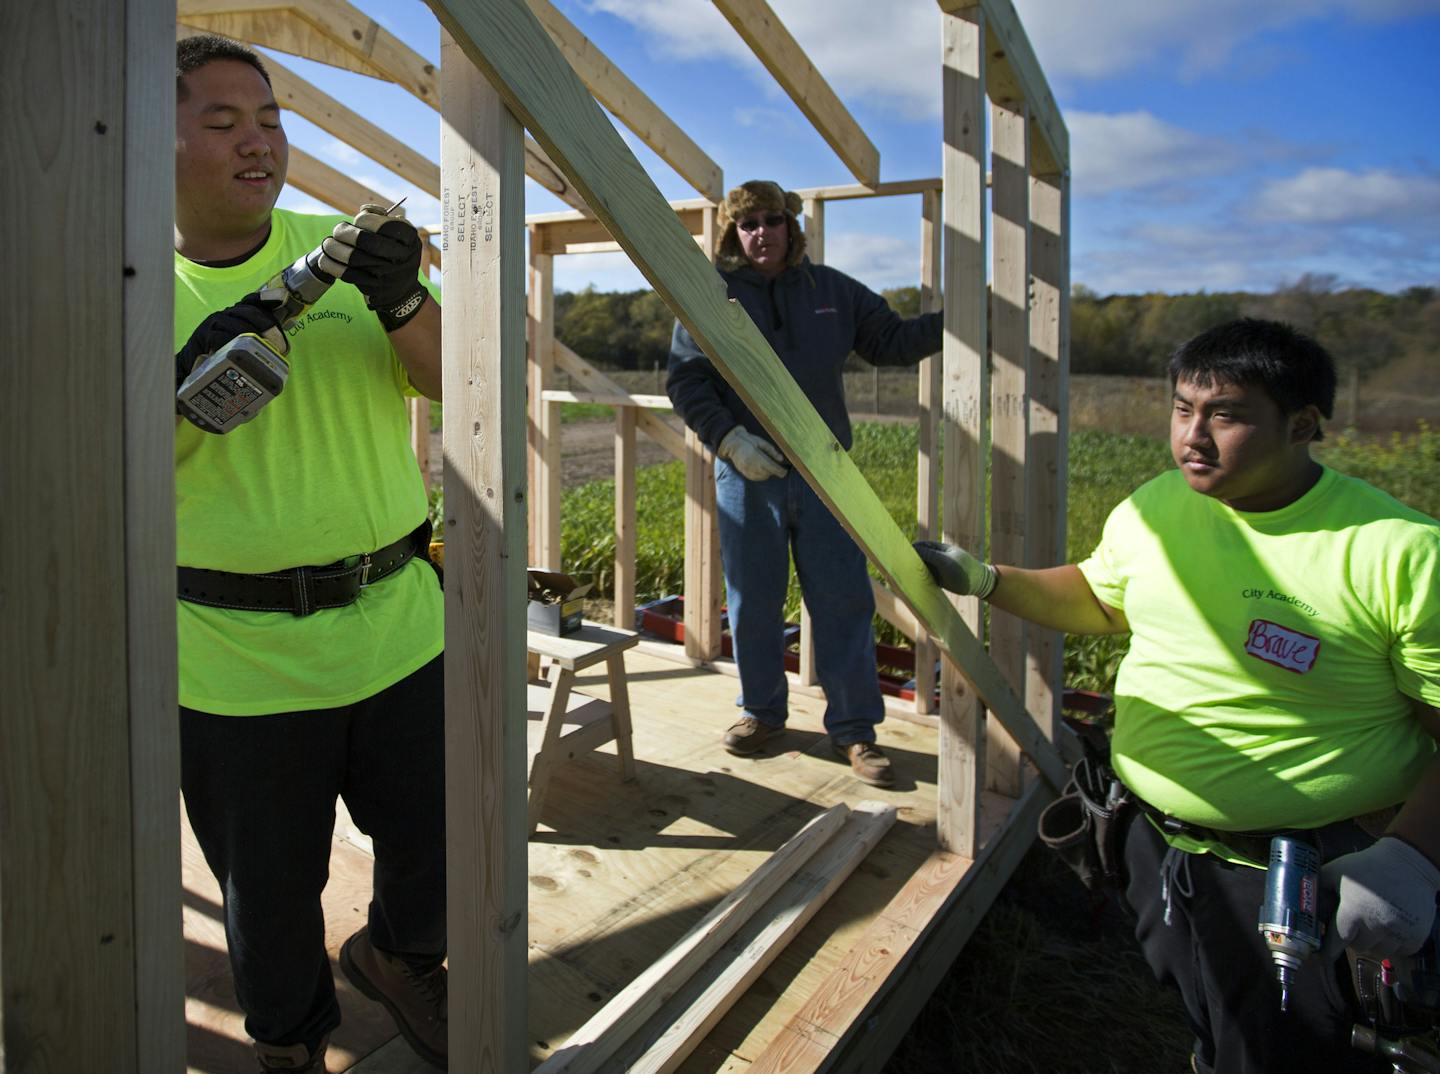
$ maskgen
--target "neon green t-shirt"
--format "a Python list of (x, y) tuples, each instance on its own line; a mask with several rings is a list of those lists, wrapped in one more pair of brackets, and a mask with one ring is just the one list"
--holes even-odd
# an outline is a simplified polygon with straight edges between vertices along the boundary
[(1124, 612), (1134, 633), (1117, 678), (1113, 762), (1119, 776), (1140, 798), (1187, 822), (1232, 831), (1319, 826), (1402, 802), (1437, 749), (1415, 717), (1409, 698), (1440, 706), (1440, 524), (1367, 484), (1325, 468), (1317, 484), (1295, 503), (1274, 512), (1242, 513), (1190, 489), (1178, 470), (1149, 481), (1111, 513), (1096, 551), (1079, 566), (1099, 600)]
[[(426, 497), (409, 439), (408, 378), (378, 320), (355, 287), (338, 281), (290, 330), (289, 377), (282, 393), (249, 422), (220, 437), (178, 420), (176, 428), (177, 553), (179, 565), (249, 573), (328, 563), (382, 548), (413, 530), (426, 517)], [(443, 650), (443, 600), (433, 568), (418, 560), (366, 589), (355, 603), (302, 616), (229, 610), (178, 601), (180, 704), (202, 711), (233, 716), (334, 708), (372, 696), (430, 661)], [(271, 235), (259, 252), (238, 266), (213, 269), (176, 255), (175, 339), (177, 351), (204, 317), (237, 301), (317, 245), (341, 218), (273, 211)]]

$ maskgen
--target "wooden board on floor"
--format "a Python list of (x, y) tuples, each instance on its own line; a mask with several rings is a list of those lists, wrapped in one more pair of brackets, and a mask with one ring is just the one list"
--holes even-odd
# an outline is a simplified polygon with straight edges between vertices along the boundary
[[(633, 711), (637, 780), (619, 781), (613, 743), (556, 767), (539, 829), (529, 845), (529, 1046), (532, 1065), (549, 1055), (811, 818), (832, 805), (879, 799), (897, 806), (897, 823), (810, 922), (785, 948), (680, 1068), (682, 1074), (712, 1074), (752, 1063), (847, 956), (935, 849), (935, 729), (888, 719), (878, 733), (899, 774), (895, 790), (879, 791), (855, 780), (823, 734), (824, 699), (792, 694), (789, 733), (754, 757), (734, 757), (720, 747), (720, 735), (735, 717), (736, 679), (637, 649), (624, 654)], [(211, 1074), (250, 1073), (249, 1052), (229, 979), (216, 889), (187, 829), (184, 841), (191, 1070)], [(395, 1034), (388, 1015), (349, 990), (336, 969), (345, 1022), (335, 1036), (330, 1070), (354, 1069), (361, 1074), (419, 1074), (428, 1069)], [(363, 922), (369, 894), (369, 860), (338, 830), (324, 905), (332, 964), (343, 939)], [(579, 673), (576, 688), (608, 699), (605, 670), (599, 666)], [(987, 838), (1003, 818), (1008, 801), (986, 798)]]

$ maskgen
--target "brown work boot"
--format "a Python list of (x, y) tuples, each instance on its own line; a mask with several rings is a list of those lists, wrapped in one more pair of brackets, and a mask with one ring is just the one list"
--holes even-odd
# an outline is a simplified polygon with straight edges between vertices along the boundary
[(727, 751), (736, 755), (747, 755), (755, 752), (766, 742), (783, 734), (785, 729), (783, 725), (775, 726), (764, 724), (752, 716), (746, 715), (728, 729), (723, 737), (723, 744)]
[(439, 1068), (446, 1069), (448, 1064), (448, 1031), (447, 972), (443, 964), (426, 973), (417, 972), (401, 958), (377, 950), (371, 943), (367, 927), (359, 930), (342, 945), (339, 961), (344, 974), (360, 992), (383, 1005), (390, 1013), (401, 1033), (418, 1055)]
[(890, 760), (874, 742), (856, 742), (845, 745), (834, 744), (834, 748), (837, 753), (848, 761), (856, 777), (866, 784), (878, 787), (889, 787), (893, 785), (895, 778)]
[(304, 1044), (280, 1046), (255, 1041), (255, 1049), (258, 1060), (260, 1074), (270, 1074), (274, 1072), (289, 1072), (293, 1074), (326, 1074), (325, 1058), (328, 1042), (328, 1033), (312, 1053)]

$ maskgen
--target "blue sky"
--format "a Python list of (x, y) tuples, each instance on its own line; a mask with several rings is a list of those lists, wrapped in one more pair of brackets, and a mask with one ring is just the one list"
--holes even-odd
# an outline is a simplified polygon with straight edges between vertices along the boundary
[[(1072, 280), (1101, 293), (1269, 290), (1312, 272), (1389, 291), (1440, 280), (1440, 0), (1013, 0), (1069, 126), (1072, 164)], [(727, 187), (760, 176), (793, 187), (848, 184), (855, 180), (707, 0), (555, 0), (556, 5), (723, 168)], [(934, 0), (770, 0), (773, 7), (880, 150), (882, 180), (921, 178), (940, 174), (939, 16)], [(878, 289), (918, 282), (919, 197), (831, 203), (826, 216), (826, 260)], [(393, 86), (282, 55), (283, 62), (437, 160), (437, 114)], [(408, 194), (412, 220), (438, 225), (438, 203), (296, 117), (286, 118), (292, 141), (388, 195)], [(425, 56), (438, 60), (438, 27), (421, 0), (355, 0), (357, 5)], [(557, 258), (557, 287), (610, 290), (645, 286), (622, 254)], [(669, 198), (695, 198), (696, 191), (620, 127), (660, 190)], [(527, 211), (542, 212), (565, 207), (533, 183), (527, 183)], [(302, 194), (287, 192), (281, 205), (318, 208)]]

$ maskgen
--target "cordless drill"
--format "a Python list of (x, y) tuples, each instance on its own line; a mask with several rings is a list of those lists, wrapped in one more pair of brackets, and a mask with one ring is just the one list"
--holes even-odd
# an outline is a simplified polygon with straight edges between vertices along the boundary
[[(320, 266), (323, 260), (336, 265), (324, 254), (323, 243), (275, 275), (258, 291), (259, 300), (272, 310), (278, 328), (262, 333), (242, 333), (196, 363), (177, 390), (176, 411), (204, 431), (223, 435), (254, 418), (259, 411), (282, 392), (289, 374), (287, 330), (328, 291), (337, 278)], [(403, 198), (378, 215), (391, 217), (403, 202)]]
[(1281, 1010), (1287, 1010), (1290, 986), (1302, 962), (1319, 950), (1321, 943), (1318, 909), (1320, 854), (1314, 846), (1300, 839), (1279, 834), (1271, 839), (1264, 900), (1261, 907), (1258, 927), (1272, 958), (1281, 990)]

